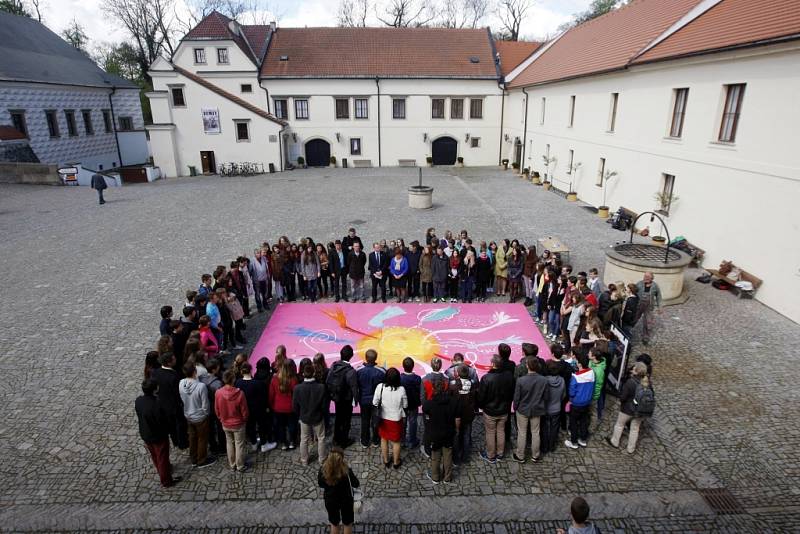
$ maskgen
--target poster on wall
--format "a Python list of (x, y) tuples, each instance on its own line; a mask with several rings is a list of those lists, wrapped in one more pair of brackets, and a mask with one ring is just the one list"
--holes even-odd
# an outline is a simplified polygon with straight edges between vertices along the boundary
[(204, 133), (209, 134), (217, 134), (221, 133), (219, 114), (219, 109), (204, 108), (202, 110), (202, 114)]

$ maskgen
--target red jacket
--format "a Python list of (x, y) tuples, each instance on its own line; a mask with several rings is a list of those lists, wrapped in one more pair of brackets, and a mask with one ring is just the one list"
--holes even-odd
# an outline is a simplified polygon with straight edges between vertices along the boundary
[(223, 427), (233, 429), (237, 429), (244, 425), (249, 417), (248, 409), (244, 393), (240, 389), (227, 385), (215, 393), (215, 412)]
[(289, 391), (286, 393), (282, 393), (279, 388), (279, 381), (276, 376), (270, 381), (268, 402), (271, 410), (274, 412), (284, 414), (293, 412), (293, 407), (292, 403), (293, 397), (293, 391), (298, 382), (294, 377), (290, 383)]

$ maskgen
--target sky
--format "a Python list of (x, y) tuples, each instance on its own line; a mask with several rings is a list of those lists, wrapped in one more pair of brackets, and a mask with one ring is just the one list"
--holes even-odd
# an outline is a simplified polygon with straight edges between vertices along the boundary
[[(125, 30), (106, 17), (101, 8), (104, 0), (43, 0), (43, 21), (54, 31), (58, 33), (75, 18), (84, 28), (92, 43), (103, 42), (116, 42), (126, 39)], [(337, 19), (338, 0), (265, 0), (266, 4), (273, 6), (273, 11), (278, 14), (278, 27), (301, 27), (336, 26)], [(522, 26), (521, 35), (523, 39), (539, 39), (554, 35), (558, 26), (569, 20), (572, 14), (585, 10), (591, 0), (533, 0), (533, 4)], [(500, 25), (496, 16), (492, 14), (486, 18), (485, 25), (499, 29)], [(184, 0), (175, 0), (178, 17), (182, 13)], [(371, 25), (379, 25), (373, 14)]]

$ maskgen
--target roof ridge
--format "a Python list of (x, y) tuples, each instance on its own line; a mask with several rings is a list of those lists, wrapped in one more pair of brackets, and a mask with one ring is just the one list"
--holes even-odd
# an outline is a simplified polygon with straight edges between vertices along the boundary
[(192, 80), (215, 93), (244, 108), (262, 117), (279, 124), (285, 126), (287, 123), (271, 114), (256, 106), (227, 91), (203, 78), (193, 73), (174, 64), (172, 64), (173, 69), (184, 76)]

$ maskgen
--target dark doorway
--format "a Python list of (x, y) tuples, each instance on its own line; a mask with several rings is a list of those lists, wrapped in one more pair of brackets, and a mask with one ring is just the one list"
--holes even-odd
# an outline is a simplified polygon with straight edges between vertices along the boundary
[(515, 145), (514, 160), (514, 164), (515, 162), (519, 168), (521, 164), (522, 154), (522, 144), (518, 139)]
[(214, 152), (212, 151), (201, 151), (201, 166), (203, 174), (211, 174), (217, 172), (216, 167)]
[(432, 157), (434, 165), (455, 165), (457, 154), (457, 141), (450, 137), (442, 137), (433, 141), (432, 146)]
[(322, 139), (314, 139), (309, 141), (305, 144), (306, 164), (311, 167), (327, 167), (330, 162), (330, 144)]

